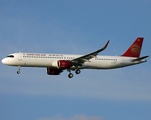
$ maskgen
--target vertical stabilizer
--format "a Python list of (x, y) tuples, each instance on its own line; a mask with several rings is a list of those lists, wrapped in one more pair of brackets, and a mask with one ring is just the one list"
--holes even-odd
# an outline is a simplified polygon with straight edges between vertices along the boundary
[(134, 42), (129, 48), (122, 56), (129, 57), (134, 57), (139, 58), (141, 51), (143, 40), (145, 38), (137, 38)]

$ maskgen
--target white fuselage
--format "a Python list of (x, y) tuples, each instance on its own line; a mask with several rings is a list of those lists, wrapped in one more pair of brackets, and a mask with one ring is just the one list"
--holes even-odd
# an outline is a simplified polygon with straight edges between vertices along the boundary
[[(3, 63), (7, 65), (14, 66), (31, 67), (54, 67), (52, 63), (59, 60), (71, 60), (79, 57), (83, 55), (78, 55), (60, 54), (54, 54), (36, 53), (13, 53), (15, 54), (10, 54), (14, 56), (15, 57), (7, 57), (2, 60), (2, 64)], [(147, 61), (144, 59), (138, 62), (133, 62), (132, 60), (137, 58), (131, 57), (113, 56), (99, 56), (99, 55), (96, 57), (91, 59), (83, 64), (83, 66), (78, 69), (110, 69), (124, 67), (132, 65), (142, 63)]]

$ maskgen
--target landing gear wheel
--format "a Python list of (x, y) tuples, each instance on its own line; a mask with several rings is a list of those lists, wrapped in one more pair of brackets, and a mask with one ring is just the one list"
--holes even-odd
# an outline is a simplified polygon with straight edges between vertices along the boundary
[(78, 74), (80, 74), (81, 70), (80, 72), (80, 69), (77, 69), (75, 73)]
[(69, 73), (68, 77), (71, 78), (73, 77), (73, 74), (71, 73)]

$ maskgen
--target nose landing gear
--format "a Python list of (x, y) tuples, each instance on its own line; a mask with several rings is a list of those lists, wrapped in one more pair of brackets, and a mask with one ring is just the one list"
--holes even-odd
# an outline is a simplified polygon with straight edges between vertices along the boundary
[(17, 74), (20, 74), (20, 70), (21, 66), (18, 66), (18, 69)]

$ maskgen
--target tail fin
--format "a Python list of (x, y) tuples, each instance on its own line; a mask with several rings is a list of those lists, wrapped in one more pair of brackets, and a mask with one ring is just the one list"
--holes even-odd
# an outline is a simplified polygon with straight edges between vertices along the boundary
[(137, 38), (134, 42), (124, 54), (120, 56), (130, 57), (134, 57), (139, 58), (142, 46), (143, 40), (145, 38)]

